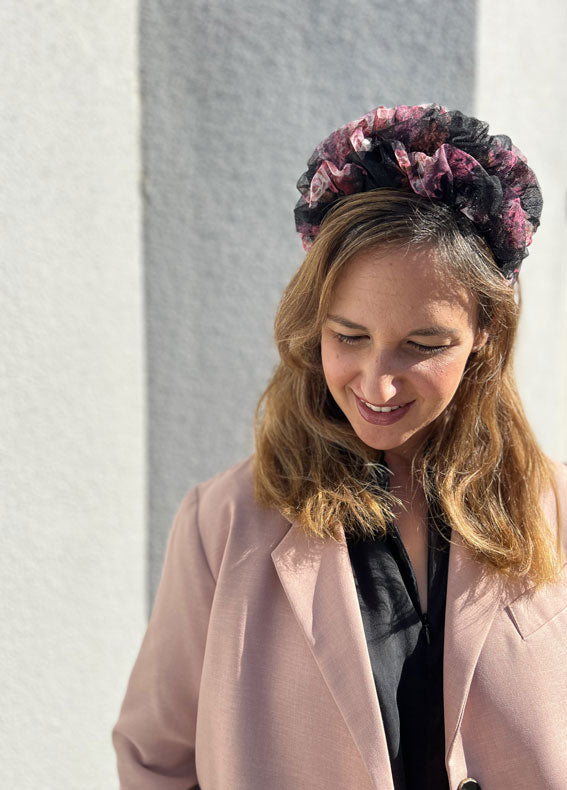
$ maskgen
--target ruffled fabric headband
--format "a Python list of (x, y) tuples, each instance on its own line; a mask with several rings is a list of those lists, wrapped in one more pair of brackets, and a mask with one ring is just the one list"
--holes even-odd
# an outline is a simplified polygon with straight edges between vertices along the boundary
[(305, 250), (309, 249), (317, 235), (324, 216), (334, 203), (343, 196), (384, 187), (409, 190), (419, 195), (444, 202), (468, 217), (489, 246), (504, 277), (512, 282), (516, 281), (522, 261), (528, 254), (527, 248), (540, 221), (542, 198), (538, 182), (525, 157), (506, 135), (488, 135), (488, 124), (457, 111), (449, 111), (437, 104), (414, 106), (378, 107), (359, 119), (341, 127), (319, 144), (308, 161), (308, 168), (296, 184), (301, 196), (295, 207), (295, 222)]

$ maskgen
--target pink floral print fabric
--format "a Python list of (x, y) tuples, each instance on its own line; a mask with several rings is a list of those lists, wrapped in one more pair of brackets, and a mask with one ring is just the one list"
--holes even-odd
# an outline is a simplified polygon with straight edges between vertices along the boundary
[(301, 194), (295, 208), (296, 227), (306, 250), (313, 244), (326, 213), (337, 200), (347, 195), (385, 187), (410, 190), (425, 198), (444, 201), (466, 216), (489, 245), (504, 276), (515, 282), (533, 235), (539, 224), (542, 207), (542, 197), (538, 182), (525, 157), (506, 135), (489, 136), (487, 123), (435, 104), (389, 108), (378, 107), (357, 120), (342, 126), (319, 144), (308, 161), (308, 168), (296, 184)]

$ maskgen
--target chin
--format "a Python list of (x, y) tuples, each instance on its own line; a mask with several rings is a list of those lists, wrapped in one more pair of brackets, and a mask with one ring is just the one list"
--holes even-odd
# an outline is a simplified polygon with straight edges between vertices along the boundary
[(413, 455), (421, 446), (430, 432), (434, 421), (413, 430), (408, 430), (388, 436), (385, 430), (382, 436), (378, 435), (376, 431), (367, 430), (365, 426), (353, 426), (355, 432), (360, 440), (365, 444), (373, 449), (380, 451), (391, 451), (398, 450), (401, 452), (408, 451)]
[(372, 432), (354, 430), (358, 437), (364, 444), (374, 449), (383, 451), (392, 450), (404, 447), (407, 443), (411, 441), (415, 434), (410, 433), (409, 435), (405, 434), (401, 436), (395, 436), (389, 437), (385, 436), (381, 437), (372, 434)]

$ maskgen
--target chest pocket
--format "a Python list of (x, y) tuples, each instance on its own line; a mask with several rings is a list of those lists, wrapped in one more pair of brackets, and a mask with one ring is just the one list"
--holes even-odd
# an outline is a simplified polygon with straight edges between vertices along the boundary
[(506, 607), (515, 625), (523, 639), (527, 639), (538, 631), (567, 608), (567, 562), (562, 567), (560, 579), (557, 583), (545, 586), (537, 590), (531, 589), (523, 593)]

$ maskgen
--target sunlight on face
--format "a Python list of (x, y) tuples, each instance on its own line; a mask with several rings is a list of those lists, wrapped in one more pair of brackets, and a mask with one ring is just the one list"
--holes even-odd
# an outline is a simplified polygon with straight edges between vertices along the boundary
[(329, 391), (360, 439), (369, 446), (381, 450), (398, 450), (400, 455), (411, 457), (426, 435), (433, 422), (450, 403), (459, 385), (469, 354), (485, 342), (486, 336), (476, 330), (477, 306), (472, 295), (437, 269), (430, 253), (426, 251), (412, 252), (371, 250), (355, 256), (340, 275), (334, 291), (321, 339), (321, 350), (323, 369)]

